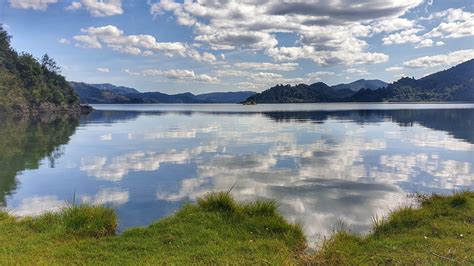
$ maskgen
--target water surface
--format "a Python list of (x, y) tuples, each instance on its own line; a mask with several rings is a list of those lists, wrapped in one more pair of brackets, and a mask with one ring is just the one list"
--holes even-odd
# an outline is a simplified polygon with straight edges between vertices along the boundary
[(472, 189), (474, 162), (474, 104), (290, 104), (249, 106), (233, 105), (95, 105), (96, 111), (80, 119), (61, 117), (26, 119), (0, 117), (0, 205), (18, 215), (35, 215), (47, 210), (57, 210), (73, 197), (79, 202), (108, 204), (117, 209), (121, 231), (127, 227), (146, 225), (173, 212), (186, 202), (192, 201), (209, 191), (222, 191), (233, 187), (232, 193), (239, 199), (276, 199), (280, 205), (279, 209), (288, 220), (301, 224), (310, 240), (330, 234), (334, 227), (342, 222), (352, 230), (358, 232), (368, 232), (373, 216), (381, 216), (400, 205), (410, 203), (410, 193), (449, 193), (456, 190)]

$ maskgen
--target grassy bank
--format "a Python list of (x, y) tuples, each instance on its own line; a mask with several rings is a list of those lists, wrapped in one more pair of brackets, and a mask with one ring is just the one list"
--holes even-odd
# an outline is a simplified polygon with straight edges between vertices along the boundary
[(375, 220), (372, 233), (363, 237), (343, 231), (334, 234), (329, 240), (325, 242), (321, 251), (306, 258), (306, 262), (311, 262), (315, 264), (349, 264), (353, 265), (394, 264), (400, 265), (426, 264), (430, 265), (461, 264), (470, 265), (474, 264), (474, 192), (465, 192), (447, 196), (419, 196), (418, 200), (420, 204), (419, 208), (404, 207), (392, 213), (387, 219)]
[(113, 210), (101, 207), (79, 206), (71, 207), (58, 214), (47, 214), (40, 217), (18, 220), (6, 214), (0, 215), (0, 265), (9, 264), (51, 264), (76, 263), (95, 264), (99, 263), (114, 264), (155, 264), (159, 263), (180, 264), (200, 263), (205, 264), (218, 263), (235, 264), (268, 263), (272, 264), (291, 263), (295, 261), (295, 255), (304, 250), (305, 243), (303, 233), (299, 227), (288, 223), (276, 212), (276, 204), (272, 202), (257, 202), (246, 204), (236, 203), (228, 193), (218, 193), (199, 199), (197, 204), (184, 205), (176, 214), (146, 227), (130, 229), (118, 236), (114, 235), (116, 220)]
[(404, 208), (394, 212), (387, 219), (376, 221), (372, 234), (362, 237), (345, 232), (337, 233), (325, 243), (320, 251), (314, 254), (304, 254), (305, 240), (300, 227), (288, 223), (277, 213), (275, 202), (236, 203), (228, 193), (210, 194), (198, 200), (197, 204), (184, 205), (176, 214), (146, 227), (130, 229), (120, 235), (115, 235), (116, 219), (114, 211), (106, 208), (82, 205), (70, 207), (57, 214), (46, 214), (37, 218), (17, 219), (5, 213), (0, 213), (0, 264), (115, 264), (191, 264), (255, 264), (408, 264), (418, 263), (431, 264), (462, 263), (474, 264), (474, 192), (466, 192), (449, 196), (420, 197), (420, 208)]

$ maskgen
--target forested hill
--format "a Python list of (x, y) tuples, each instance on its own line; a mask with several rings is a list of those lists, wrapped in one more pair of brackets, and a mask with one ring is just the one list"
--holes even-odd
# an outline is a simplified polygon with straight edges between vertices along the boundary
[(409, 78), (405, 77), (391, 84), (384, 88), (372, 89), (374, 88), (363, 88), (357, 91), (352, 90), (348, 88), (342, 89), (338, 89), (334, 87), (330, 87), (321, 82), (309, 85), (303, 84), (299, 84), (294, 86), (286, 85), (278, 85), (248, 98), (243, 104), (264, 103), (293, 103), (334, 102), (414, 102), (429, 101), (433, 102), (452, 101), (474, 102), (474, 58), (451, 68), (429, 75), (419, 79)]
[(25, 53), (18, 53), (10, 46), (10, 37), (0, 24), (0, 112), (7, 112), (28, 113), (51, 112), (60, 112), (79, 113), (86, 110), (81, 107), (77, 96), (63, 76), (59, 74), (60, 70), (55, 61), (46, 54), (39, 60), (35, 59), (31, 54)]
[(337, 90), (344, 89), (349, 89), (353, 91), (357, 91), (364, 88), (366, 89), (370, 89), (375, 90), (375, 89), (387, 87), (388, 83), (385, 82), (381, 80), (376, 80), (378, 79), (372, 80), (361, 79), (347, 84), (338, 84), (331, 87)]

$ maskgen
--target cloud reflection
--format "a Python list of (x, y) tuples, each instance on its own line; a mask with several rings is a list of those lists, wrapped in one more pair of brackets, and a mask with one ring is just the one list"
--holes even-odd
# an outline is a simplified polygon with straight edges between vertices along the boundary
[(20, 205), (12, 210), (13, 215), (21, 217), (26, 216), (37, 216), (42, 214), (46, 212), (55, 212), (59, 211), (66, 206), (66, 202), (58, 199), (57, 196), (50, 195), (46, 196), (38, 196), (26, 198), (22, 199)]
[(127, 191), (115, 188), (107, 188), (99, 191), (95, 196), (85, 195), (80, 196), (81, 201), (85, 203), (89, 203), (95, 205), (110, 204), (117, 205), (121, 205), (127, 203), (129, 200), (129, 192)]
[[(232, 193), (240, 200), (248, 200), (260, 198), (277, 199), (280, 204), (280, 210), (287, 219), (302, 224), (307, 236), (312, 239), (328, 235), (338, 222), (343, 222), (356, 232), (365, 232), (370, 229), (372, 217), (384, 215), (401, 204), (411, 202), (406, 193), (417, 191), (423, 192), (444, 191), (469, 187), (472, 183), (472, 161), (464, 156), (474, 151), (472, 144), (456, 139), (445, 133), (432, 130), (415, 124), (410, 127), (402, 127), (384, 118), (375, 117), (364, 122), (326, 118), (317, 123), (301, 123), (290, 120), (285, 123), (278, 123), (261, 115), (237, 116), (211, 120), (208, 114), (190, 118), (186, 117), (183, 128), (172, 127), (176, 120), (167, 118), (168, 124), (161, 125), (164, 129), (146, 129), (142, 132), (128, 133), (130, 145), (145, 140), (150, 144), (168, 144), (166, 139), (174, 138), (175, 148), (157, 152), (150, 146), (141, 151), (130, 152), (111, 157), (103, 156), (81, 159), (81, 170), (101, 180), (119, 181), (132, 172), (158, 170), (162, 164), (183, 165), (182, 169), (193, 169), (183, 174), (189, 177), (175, 181), (178, 185), (156, 188), (154, 197), (158, 200), (173, 203), (195, 199), (210, 191), (223, 191), (233, 187)], [(447, 152), (456, 152), (457, 156), (446, 155)], [(193, 167), (183, 167), (192, 163)], [(91, 198), (92, 203), (98, 199)]]

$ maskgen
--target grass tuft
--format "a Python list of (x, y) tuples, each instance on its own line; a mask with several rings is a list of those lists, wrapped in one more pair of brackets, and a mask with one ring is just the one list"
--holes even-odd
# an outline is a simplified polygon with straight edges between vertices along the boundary
[(451, 199), (450, 203), (452, 207), (457, 208), (461, 207), (466, 205), (467, 201), (467, 197), (465, 195), (461, 194), (456, 194), (452, 196)]
[(93, 206), (82, 204), (84, 205), (76, 205), (65, 208), (61, 214), (62, 221), (67, 232), (81, 236), (90, 236), (98, 238), (99, 237), (114, 235), (117, 228), (117, 218), (113, 209), (107, 208), (100, 206)]
[(197, 199), (198, 206), (200, 206), (203, 210), (210, 211), (215, 211), (219, 212), (232, 213), (237, 211), (237, 205), (235, 201), (229, 192), (217, 192), (215, 193), (209, 193), (202, 197)]
[(253, 216), (273, 216), (277, 215), (277, 209), (278, 205), (276, 201), (271, 200), (267, 201), (259, 201), (261, 200), (253, 202), (243, 205), (243, 212), (248, 215)]
[(373, 228), (373, 232), (374, 236), (377, 236), (389, 234), (397, 232), (400, 232), (404, 230), (408, 230), (417, 226), (420, 219), (419, 215), (414, 208), (410, 207), (403, 207), (393, 212), (389, 216), (389, 218), (382, 218), (378, 220), (374, 220)]

